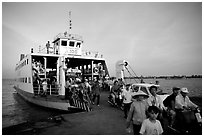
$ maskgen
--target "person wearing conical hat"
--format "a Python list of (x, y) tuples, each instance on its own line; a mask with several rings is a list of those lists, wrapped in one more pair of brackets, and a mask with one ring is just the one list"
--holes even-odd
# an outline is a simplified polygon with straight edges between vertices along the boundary
[(187, 95), (189, 93), (188, 89), (184, 87), (185, 88), (181, 88), (180, 92), (181, 93), (176, 96), (175, 107), (178, 111), (178, 109), (184, 110), (182, 109), (190, 109), (188, 108), (194, 109), (198, 107), (198, 106), (191, 101)]
[(149, 106), (146, 99), (149, 97), (147, 94), (140, 90), (138, 92), (134, 92), (132, 95), (133, 99), (134, 97), (135, 99), (132, 103), (130, 107), (130, 108), (127, 119), (127, 123), (126, 127), (129, 132), (130, 126), (131, 120), (133, 124), (133, 132), (135, 135), (139, 135), (141, 133), (139, 133), (141, 126), (142, 122), (147, 118), (146, 113), (147, 110)]

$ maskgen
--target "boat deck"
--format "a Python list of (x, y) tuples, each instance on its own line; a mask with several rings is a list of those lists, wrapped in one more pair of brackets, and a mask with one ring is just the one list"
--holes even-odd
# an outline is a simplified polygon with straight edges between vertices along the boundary
[[(38, 95), (34, 96), (34, 95), (28, 92), (23, 92), (24, 95), (30, 98), (35, 98), (37, 100), (49, 100), (53, 102), (66, 102), (68, 101), (64, 99), (64, 96), (58, 95), (52, 95), (42, 96)], [(22, 91), (18, 89), (18, 91), (22, 92)], [(13, 87), (16, 89), (17, 89), (15, 86)]]

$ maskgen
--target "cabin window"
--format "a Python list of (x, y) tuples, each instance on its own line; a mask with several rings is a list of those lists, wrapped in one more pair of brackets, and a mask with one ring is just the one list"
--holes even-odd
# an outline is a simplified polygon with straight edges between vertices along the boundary
[(75, 42), (74, 41), (70, 41), (69, 44), (70, 47), (74, 47)]
[(25, 79), (25, 83), (27, 83), (27, 76)]
[(67, 41), (62, 40), (61, 43), (62, 46), (67, 46)]
[(148, 95), (148, 91), (147, 91), (146, 87), (141, 87), (141, 89), (139, 89)]
[(139, 88), (138, 86), (134, 85), (132, 87), (133, 92), (138, 92)]
[(28, 63), (28, 58), (27, 60), (27, 65)]
[(79, 47), (80, 49), (81, 43), (77, 42), (76, 47)]
[(29, 79), (29, 83), (31, 83), (31, 78), (29, 77), (28, 81)]

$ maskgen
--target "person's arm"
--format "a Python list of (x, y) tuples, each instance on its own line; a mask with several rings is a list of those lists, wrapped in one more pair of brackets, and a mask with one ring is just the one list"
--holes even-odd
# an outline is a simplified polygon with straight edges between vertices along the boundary
[(149, 97), (148, 97), (146, 101), (147, 101), (148, 106), (152, 106), (152, 100), (151, 96)]
[(146, 127), (146, 121), (145, 119), (142, 123), (141, 129), (140, 129), (139, 133), (142, 135), (144, 135)]
[(113, 90), (114, 86), (112, 86), (110, 92), (111, 93), (115, 93), (113, 92), (114, 88)]
[(197, 108), (198, 106), (191, 101), (188, 96), (186, 96), (187, 106), (191, 108)]
[(91, 93), (92, 90), (91, 85), (89, 84), (88, 83), (88, 87)]

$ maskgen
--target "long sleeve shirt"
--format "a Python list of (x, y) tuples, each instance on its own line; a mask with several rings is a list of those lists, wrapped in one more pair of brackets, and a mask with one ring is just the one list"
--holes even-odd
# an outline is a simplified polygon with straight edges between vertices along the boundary
[(128, 125), (128, 127), (132, 119), (133, 123), (134, 124), (139, 125), (143, 124), (142, 123), (146, 118), (146, 112), (148, 108), (148, 104), (146, 100), (142, 100), (144, 101), (136, 101), (131, 104), (130, 110), (128, 114), (127, 121)]
[(195, 108), (197, 107), (197, 105), (190, 101), (189, 97), (187, 95), (185, 98), (180, 94), (179, 93), (176, 97), (175, 104), (175, 108), (178, 109), (183, 109), (183, 107), (187, 107), (188, 109), (188, 107)]

